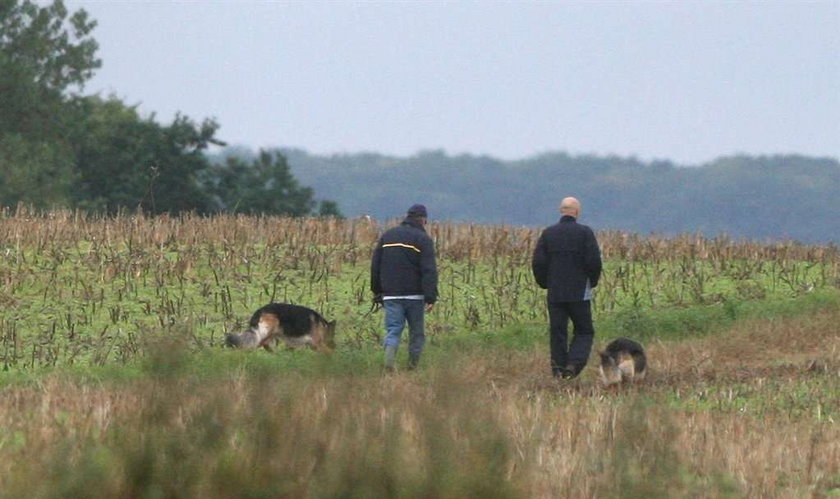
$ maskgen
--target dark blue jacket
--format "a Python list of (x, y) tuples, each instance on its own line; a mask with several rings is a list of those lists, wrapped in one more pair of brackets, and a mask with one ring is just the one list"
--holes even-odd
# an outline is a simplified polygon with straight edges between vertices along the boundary
[(409, 217), (398, 226), (387, 230), (380, 238), (374, 251), (371, 264), (371, 290), (375, 295), (396, 296), (423, 295), (425, 303), (435, 303), (438, 295), (437, 286), (438, 276), (433, 242), (419, 222)]
[(601, 274), (602, 264), (599, 248), (594, 233), (588, 226), (577, 223), (575, 217), (566, 215), (562, 217), (558, 223), (547, 228), (541, 234), (533, 255), (532, 268), (535, 279), (540, 287), (548, 290), (548, 302), (571, 302), (583, 300), (588, 278), (591, 288), (597, 286)]

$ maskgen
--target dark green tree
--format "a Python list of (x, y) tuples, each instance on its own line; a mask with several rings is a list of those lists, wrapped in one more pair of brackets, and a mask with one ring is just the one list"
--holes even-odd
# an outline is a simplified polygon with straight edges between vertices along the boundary
[(14, 206), (20, 203), (44, 209), (65, 206), (70, 202), (70, 192), (75, 176), (74, 168), (70, 151), (65, 147), (42, 141), (28, 141), (19, 134), (0, 135), (0, 205), (5, 206)]
[(0, 205), (12, 206), (20, 202), (43, 208), (66, 205), (70, 199), (70, 191), (76, 174), (73, 163), (72, 136), (75, 131), (75, 116), (70, 103), (101, 62), (95, 57), (97, 44), (90, 34), (95, 25), (83, 10), (70, 14), (60, 0), (44, 7), (28, 0), (0, 0)]
[[(159, 124), (153, 116), (145, 117), (118, 99), (81, 95), (84, 85), (102, 63), (96, 57), (97, 43), (91, 34), (96, 24), (83, 9), (71, 14), (61, 0), (45, 5), (29, 0), (0, 0), (0, 205), (11, 206), (21, 202), (39, 207), (72, 206), (111, 213), (122, 208), (139, 209), (152, 213), (191, 211), (202, 213), (224, 210), (295, 215), (315, 214), (316, 206), (311, 188), (298, 185), (281, 154), (262, 153), (250, 164), (232, 158), (224, 167), (211, 168), (204, 151), (212, 144), (223, 144), (214, 137), (219, 128), (215, 120), (194, 121), (180, 114), (169, 124)], [(340, 216), (336, 203), (324, 200), (317, 208), (320, 215)]]
[(303, 216), (315, 214), (316, 207), (320, 208), (316, 214), (327, 216), (341, 216), (336, 203), (329, 201), (323, 201), (317, 206), (312, 188), (300, 185), (298, 181), (292, 174), (284, 155), (276, 151), (260, 151), (258, 155), (249, 163), (237, 157), (228, 157), (225, 162), (214, 167), (206, 178), (205, 183), (206, 189), (213, 197), (217, 210), (242, 213), (257, 213), (296, 216)]
[(330, 200), (323, 200), (319, 202), (318, 216), (325, 217), (330, 217), (343, 218), (343, 215), (340, 210), (337, 202)]
[(29, 0), (0, 0), (0, 134), (19, 133), (30, 139), (67, 138), (68, 114), (64, 105), (74, 92), (80, 90), (96, 69), (102, 65), (96, 55), (98, 46), (91, 33), (96, 24), (83, 9), (70, 14), (61, 0), (55, 0), (50, 6), (41, 6)]
[(213, 120), (206, 120), (199, 124), (184, 116), (178, 115), (170, 125), (161, 125), (151, 117), (141, 117), (135, 107), (127, 106), (116, 98), (104, 100), (97, 97), (88, 97), (80, 101), (81, 122), (76, 155), (78, 174), (74, 191), (74, 201), (77, 206), (100, 211), (112, 212), (124, 207), (143, 210), (150, 213), (176, 212), (193, 210), (203, 214), (214, 208), (198, 179), (210, 165), (203, 152), (210, 144), (222, 144), (214, 137), (219, 125)]

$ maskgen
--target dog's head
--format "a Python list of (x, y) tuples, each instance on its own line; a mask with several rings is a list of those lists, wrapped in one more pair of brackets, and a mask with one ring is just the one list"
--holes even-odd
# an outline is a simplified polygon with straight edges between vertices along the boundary
[(253, 329), (249, 329), (239, 333), (229, 333), (225, 335), (225, 346), (231, 348), (237, 348), (241, 349), (254, 348), (258, 347), (257, 334)]

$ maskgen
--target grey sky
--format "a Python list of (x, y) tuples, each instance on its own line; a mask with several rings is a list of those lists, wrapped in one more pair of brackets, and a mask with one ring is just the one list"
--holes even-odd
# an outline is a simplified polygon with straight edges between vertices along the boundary
[(218, 137), (231, 143), (259, 147), (300, 147), (314, 153), (373, 151), (407, 156), (424, 148), (516, 159), (545, 151), (629, 155), (695, 164), (738, 152), (753, 154), (797, 153), (840, 158), (840, 0), (809, 2), (388, 2), (116, 2), (66, 1), (71, 11), (83, 7), (100, 23), (95, 32), (104, 66), (85, 90), (112, 93), (167, 121), (179, 110), (193, 118), (216, 117), (222, 126)]

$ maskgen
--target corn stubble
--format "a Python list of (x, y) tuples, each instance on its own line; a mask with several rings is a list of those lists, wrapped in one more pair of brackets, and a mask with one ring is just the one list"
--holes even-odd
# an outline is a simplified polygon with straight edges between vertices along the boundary
[[(380, 224), (364, 218), (351, 220), (232, 216), (201, 217), (192, 215), (151, 217), (127, 213), (107, 218), (69, 211), (35, 212), (21, 208), (0, 213), (0, 362), (5, 370), (78, 365), (127, 364), (143, 357), (148, 349), (148, 337), (181, 328), (190, 331), (192, 349), (217, 347), (225, 333), (241, 327), (256, 307), (275, 301), (304, 304), (339, 322), (340, 343), (349, 348), (380, 343), (382, 319), (369, 311), (369, 257), (379, 233), (393, 221)], [(836, 246), (807, 246), (788, 241), (770, 244), (686, 235), (671, 238), (606, 231), (598, 234), (606, 267), (594, 304), (596, 319), (635, 310), (724, 304), (803, 295), (815, 290), (840, 288), (840, 254)], [(433, 223), (430, 228), (439, 258), (441, 300), (434, 314), (429, 315), (427, 329), (431, 337), (490, 330), (518, 323), (545, 322), (544, 292), (533, 284), (529, 262), (539, 228)]]

